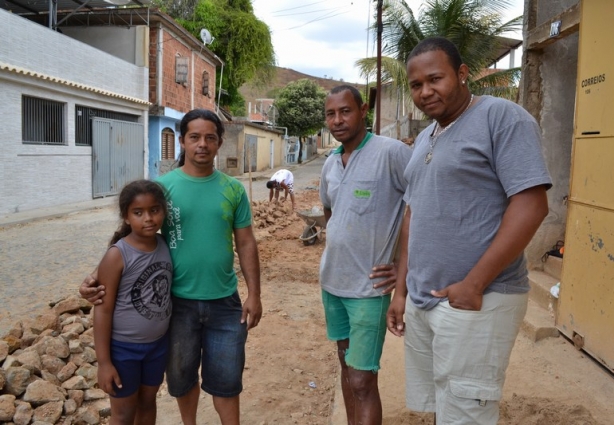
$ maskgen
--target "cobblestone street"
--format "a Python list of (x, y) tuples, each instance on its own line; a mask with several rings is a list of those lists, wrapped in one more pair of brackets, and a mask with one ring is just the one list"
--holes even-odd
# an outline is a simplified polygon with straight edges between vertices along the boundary
[(0, 229), (0, 256), (2, 260), (0, 271), (0, 282), (2, 282), (2, 292), (0, 296), (0, 335), (4, 334), (13, 322), (27, 316), (31, 316), (51, 302), (75, 293), (78, 284), (89, 271), (97, 264), (105, 250), (106, 245), (117, 223), (115, 204), (97, 209), (77, 212), (61, 218), (47, 219), (12, 226)]

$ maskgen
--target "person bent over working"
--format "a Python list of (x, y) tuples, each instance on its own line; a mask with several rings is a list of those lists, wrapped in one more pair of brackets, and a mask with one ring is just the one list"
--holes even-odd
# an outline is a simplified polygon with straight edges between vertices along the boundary
[(291, 200), (293, 209), (295, 209), (295, 200), (294, 195), (293, 184), (294, 180), (293, 175), (289, 170), (281, 169), (276, 172), (266, 184), (266, 185), (269, 190), (269, 202), (273, 200), (273, 195), (276, 202), (278, 201), (280, 189), (285, 191), (283, 200), (286, 200), (289, 193)]

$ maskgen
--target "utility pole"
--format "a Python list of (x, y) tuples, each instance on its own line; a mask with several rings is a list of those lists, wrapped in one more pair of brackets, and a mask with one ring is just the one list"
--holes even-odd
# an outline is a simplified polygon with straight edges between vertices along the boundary
[(382, 34), (383, 30), (382, 17), (383, 0), (377, 0), (377, 65), (376, 98), (376, 111), (375, 134), (380, 135), (381, 109), (381, 99), (382, 95), (381, 78)]

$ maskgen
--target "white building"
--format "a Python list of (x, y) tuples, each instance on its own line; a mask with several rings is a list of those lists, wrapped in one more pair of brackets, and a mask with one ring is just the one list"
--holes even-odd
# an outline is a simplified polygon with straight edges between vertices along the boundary
[[(147, 145), (148, 111), (148, 71), (146, 55), (142, 63), (126, 61), (19, 16), (17, 2), (0, 1), (0, 92), (3, 98), (0, 107), (0, 215), (43, 207), (83, 201), (117, 192), (125, 182), (144, 176)], [(134, 37), (135, 52), (147, 52), (148, 35), (146, 27), (142, 37)], [(38, 6), (44, 12), (47, 2), (32, 1), (24, 13), (35, 13)]]

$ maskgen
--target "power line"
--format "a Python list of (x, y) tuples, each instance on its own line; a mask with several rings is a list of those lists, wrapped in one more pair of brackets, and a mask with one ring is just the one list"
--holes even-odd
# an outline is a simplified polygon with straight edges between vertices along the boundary
[(306, 22), (299, 25), (281, 30), (282, 31), (290, 30), (302, 27), (311, 23), (317, 22), (348, 13), (349, 13), (349, 11), (345, 11), (345, 12), (336, 13), (327, 15), (324, 15)]
[(275, 17), (292, 16), (300, 15), (304, 15), (313, 13), (333, 11), (339, 10), (348, 7), (346, 6), (340, 6), (338, 7), (325, 9), (321, 9), (308, 11), (292, 13), (285, 14), (279, 15), (275, 15)]
[(290, 30), (302, 27), (311, 23), (317, 22), (334, 17), (340, 15), (342, 15), (348, 13), (347, 11), (345, 12), (343, 12), (335, 14), (330, 16), (326, 16), (321, 18), (319, 18), (306, 22), (303, 24), (293, 27), (286, 29), (289, 30)]
[(291, 8), (282, 9), (275, 11), (270, 12), (273, 14), (286, 11), (298, 9), (306, 7), (317, 4), (323, 3), (329, 0), (323, 0), (312, 3), (295, 7)]

